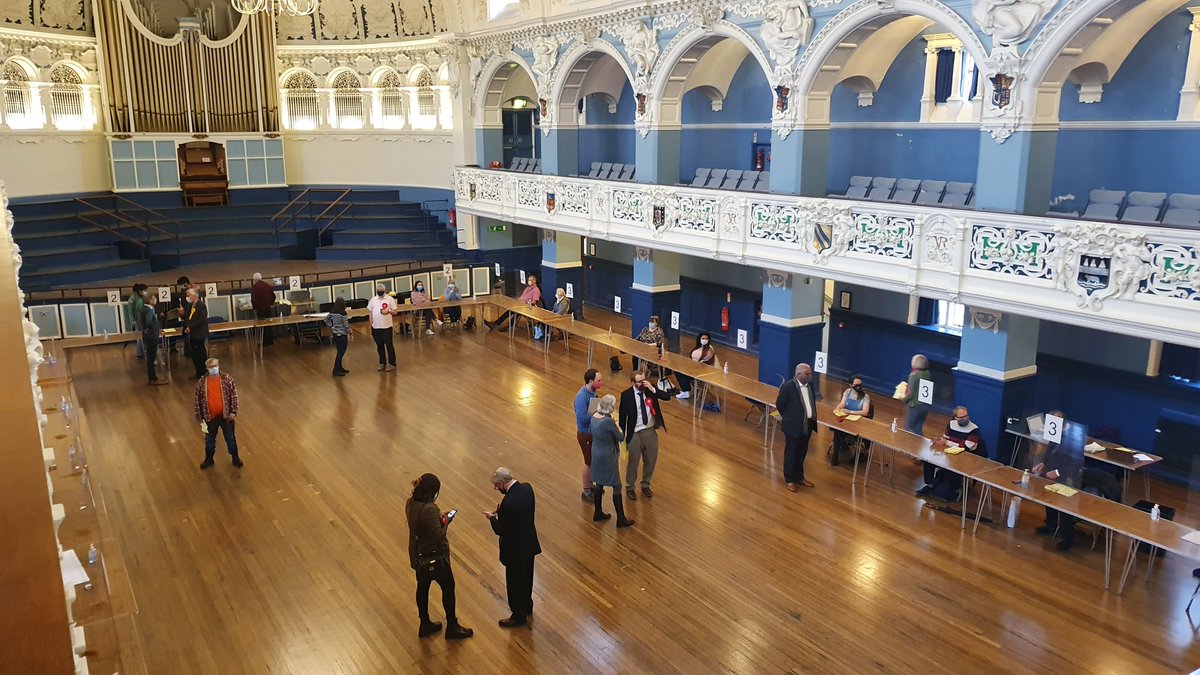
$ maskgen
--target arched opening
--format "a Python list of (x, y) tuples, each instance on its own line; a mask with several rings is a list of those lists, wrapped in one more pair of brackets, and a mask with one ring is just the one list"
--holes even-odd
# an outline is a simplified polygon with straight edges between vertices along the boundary
[(30, 81), (34, 74), (33, 69), (15, 59), (9, 59), (0, 70), (0, 86), (3, 90), (4, 118), (10, 128), (18, 129), (40, 128), (41, 124), (37, 104)]
[(395, 70), (388, 68), (379, 74), (376, 84), (378, 91), (378, 98), (377, 125), (384, 129), (400, 129), (404, 127), (407, 114), (405, 96), (402, 90), (403, 82)]
[[(561, 131), (577, 130), (576, 166), (559, 166), (559, 172), (565, 174), (575, 173), (586, 176), (619, 180), (633, 180), (636, 160), (635, 154), (636, 134), (634, 130), (635, 103), (628, 72), (622, 61), (615, 57), (616, 51), (610, 47), (604, 51), (582, 51), (564, 57), (556, 101), (556, 123)], [(570, 152), (561, 154), (566, 158), (572, 156)], [(565, 138), (560, 142), (571, 142)]]
[(364, 125), (364, 115), (363, 96), (359, 76), (350, 71), (342, 71), (334, 76), (331, 83), (333, 91), (334, 126), (339, 129), (361, 129)]
[(536, 131), (539, 104), (530, 69), (516, 54), (511, 54), (493, 59), (482, 71), (476, 101), (480, 122), (477, 128), (477, 160), (483, 166), (494, 164), (504, 167), (512, 166), (516, 158), (537, 160), (540, 151)]
[(293, 130), (314, 130), (320, 127), (321, 114), (318, 94), (316, 90), (318, 85), (316, 78), (309, 71), (297, 70), (285, 76), (283, 85), (284, 91), (283, 99), (286, 128)]
[(51, 83), (50, 94), (50, 121), (57, 130), (81, 130), (93, 128), (92, 112), (86, 97), (80, 72), (76, 67), (66, 63), (59, 63), (52, 68), (50, 74)]

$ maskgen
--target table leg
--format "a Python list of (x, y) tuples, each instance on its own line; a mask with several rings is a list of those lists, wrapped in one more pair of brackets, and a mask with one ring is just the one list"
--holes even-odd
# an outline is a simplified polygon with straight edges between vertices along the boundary
[(163, 355), (164, 368), (166, 375), (166, 381), (171, 383), (171, 364), (172, 362), (170, 348), (170, 338), (165, 336), (160, 336), (161, 343), (159, 352)]
[(1110, 589), (1111, 581), (1111, 560), (1113, 545), (1113, 532), (1110, 528), (1105, 528), (1105, 583), (1104, 587), (1106, 591)]
[(1118, 596), (1122, 595), (1128, 577), (1132, 567), (1136, 560), (1136, 552), (1138, 541), (1136, 538), (1130, 537), (1130, 546), (1123, 572), (1117, 593)]
[(974, 524), (972, 534), (976, 534), (980, 520), (985, 501), (990, 501), (992, 487), (989, 485), (985, 485), (981, 494), (980, 500), (976, 510)]
[(1010, 460), (1008, 464), (1011, 466), (1015, 466), (1015, 461), (1017, 457), (1021, 440), (1021, 436), (1014, 436), (1014, 440), (1013, 449), (1011, 455)]
[(707, 386), (703, 392), (702, 398), (700, 402), (699, 409), (697, 413), (697, 419), (702, 419), (703, 412), (707, 397), (708, 390), (707, 391)]
[(1149, 554), (1145, 583), (1149, 583), (1151, 579), (1154, 563), (1157, 556), (1158, 546), (1151, 546)]
[(861, 453), (860, 451), (855, 451), (855, 455), (854, 468), (852, 475), (852, 486), (856, 483), (859, 460)]
[(964, 475), (963, 480), (963, 489), (961, 515), (961, 524), (960, 529), (965, 530), (967, 509), (970, 484), (970, 478)]
[(1122, 494), (1125, 499), (1128, 499), (1129, 493), (1130, 475), (1130, 471), (1126, 468), (1122, 468)]
[(1144, 493), (1145, 499), (1149, 500), (1150, 498), (1149, 467), (1145, 467), (1140, 471), (1143, 477), (1144, 489)]
[(864, 479), (863, 486), (865, 488), (869, 479), (869, 475), (875, 456), (875, 445), (872, 443), (868, 452), (867, 465), (864, 472)]

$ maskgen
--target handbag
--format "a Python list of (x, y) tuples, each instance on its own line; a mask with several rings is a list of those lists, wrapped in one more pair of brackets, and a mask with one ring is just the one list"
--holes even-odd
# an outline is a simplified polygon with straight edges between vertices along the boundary
[(435, 576), (444, 571), (449, 564), (448, 555), (443, 552), (439, 552), (421, 555), (418, 555), (413, 564), (413, 566), (419, 576)]
[(618, 372), (622, 370), (622, 367), (618, 356), (614, 355), (610, 357), (610, 368), (612, 372)]

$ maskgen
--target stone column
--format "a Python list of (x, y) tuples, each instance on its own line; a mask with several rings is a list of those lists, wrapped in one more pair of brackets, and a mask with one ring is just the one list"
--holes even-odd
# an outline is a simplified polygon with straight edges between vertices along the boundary
[(816, 351), (821, 349), (824, 324), (822, 313), (824, 283), (818, 278), (769, 270), (763, 286), (763, 300), (759, 339), (759, 381), (776, 386), (794, 374), (795, 364), (803, 362), (812, 363)]
[(542, 246), (541, 283), (544, 304), (547, 309), (553, 310), (554, 296), (555, 290), (560, 287), (566, 289), (569, 283), (572, 288), (574, 297), (570, 297), (573, 316), (583, 320), (582, 264), (582, 236), (575, 234), (544, 230)]
[(680, 280), (679, 273), (681, 256), (676, 253), (636, 247), (633, 268), (633, 282), (630, 294), (630, 303), (632, 322), (631, 335), (636, 337), (647, 324), (651, 315), (657, 315), (667, 338), (668, 349), (678, 351), (679, 331), (670, 327), (671, 312), (680, 312)]
[(1039, 319), (1002, 313), (978, 307), (968, 307), (963, 329), (958, 366), (954, 369), (955, 404), (967, 407), (972, 420), (979, 426), (990, 457), (1007, 461), (1012, 444), (1004, 432), (1007, 417), (1020, 415), (1033, 404), (1036, 392), (1036, 383)]

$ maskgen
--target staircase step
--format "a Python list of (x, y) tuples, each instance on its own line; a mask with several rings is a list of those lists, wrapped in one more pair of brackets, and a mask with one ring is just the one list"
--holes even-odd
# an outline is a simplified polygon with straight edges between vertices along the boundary
[(20, 279), (21, 288), (26, 291), (43, 290), (55, 287), (62, 287), (112, 279), (119, 279), (151, 272), (149, 261), (113, 260), (83, 265), (69, 265), (53, 267), (44, 267), (34, 271), (21, 270)]

